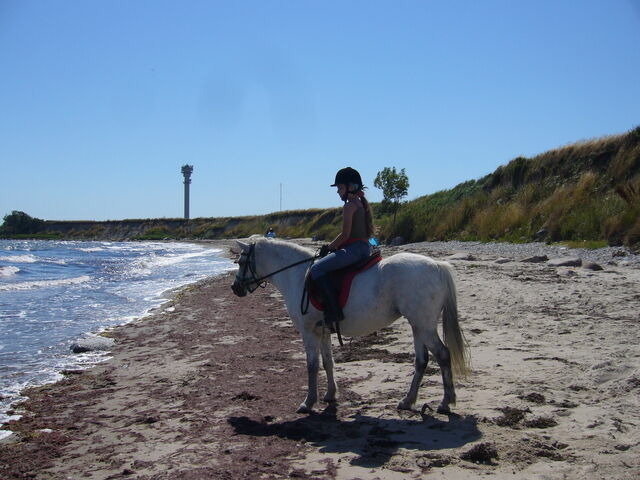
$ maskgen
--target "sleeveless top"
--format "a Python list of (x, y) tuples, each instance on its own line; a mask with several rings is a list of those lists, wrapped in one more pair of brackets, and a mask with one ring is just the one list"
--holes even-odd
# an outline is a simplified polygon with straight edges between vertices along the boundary
[(359, 240), (367, 241), (368, 239), (367, 231), (366, 226), (365, 209), (361, 207), (354, 212), (352, 221), (351, 232), (349, 238), (349, 243)]

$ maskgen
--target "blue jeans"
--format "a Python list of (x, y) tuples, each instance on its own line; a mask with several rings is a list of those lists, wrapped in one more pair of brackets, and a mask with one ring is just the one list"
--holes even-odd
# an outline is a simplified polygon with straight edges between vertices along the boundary
[(315, 262), (311, 268), (311, 275), (313, 279), (319, 278), (329, 273), (360, 261), (370, 256), (370, 243), (363, 241), (359, 241), (348, 245), (334, 252)]

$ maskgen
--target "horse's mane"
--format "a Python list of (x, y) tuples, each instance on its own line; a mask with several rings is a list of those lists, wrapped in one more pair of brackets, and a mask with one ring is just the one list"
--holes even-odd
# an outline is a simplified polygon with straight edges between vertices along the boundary
[(295, 261), (310, 257), (314, 255), (314, 251), (290, 241), (260, 237), (260, 238), (255, 239), (256, 246), (263, 245), (272, 252), (278, 254), (278, 256), (282, 257), (284, 252), (292, 252), (289, 254), (293, 257), (291, 260)]

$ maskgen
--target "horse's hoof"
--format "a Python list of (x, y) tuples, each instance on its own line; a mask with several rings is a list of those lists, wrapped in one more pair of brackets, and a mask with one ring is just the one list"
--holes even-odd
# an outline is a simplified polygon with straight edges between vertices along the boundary
[(298, 408), (296, 412), (297, 413), (305, 414), (309, 414), (312, 413), (312, 408), (308, 407), (306, 404), (302, 403)]
[(403, 401), (400, 401), (397, 407), (398, 410), (412, 410), (412, 403), (409, 402), (405, 400), (401, 400)]
[(444, 414), (450, 414), (451, 412), (450, 408), (449, 406), (444, 404), (440, 404), (437, 409), (437, 413)]
[(326, 396), (324, 397), (323, 398), (323, 402), (331, 404), (337, 403), (337, 400), (335, 396)]

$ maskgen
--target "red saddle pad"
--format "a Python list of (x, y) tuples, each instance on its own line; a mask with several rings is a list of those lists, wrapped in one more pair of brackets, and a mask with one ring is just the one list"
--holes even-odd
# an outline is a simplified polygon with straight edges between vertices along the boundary
[[(352, 282), (356, 275), (367, 270), (377, 263), (382, 260), (382, 256), (378, 252), (364, 261), (333, 272), (329, 273), (334, 284), (334, 288), (338, 291), (338, 298), (340, 307), (343, 308), (346, 304), (348, 300)], [(309, 297), (310, 302), (317, 310), (324, 311), (324, 306), (319, 296), (313, 279), (309, 276), (307, 281)]]

